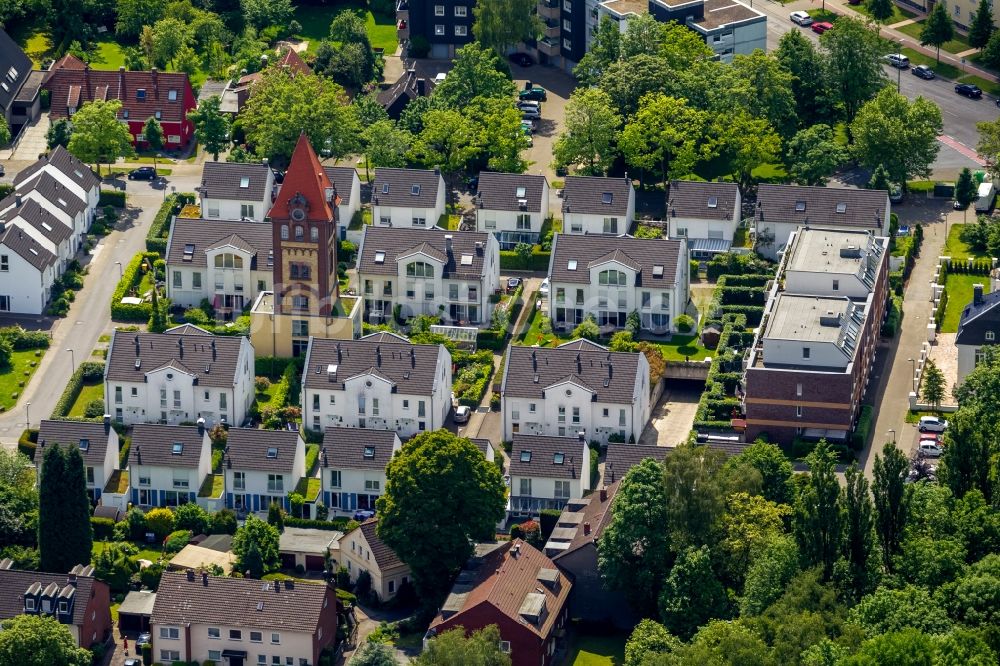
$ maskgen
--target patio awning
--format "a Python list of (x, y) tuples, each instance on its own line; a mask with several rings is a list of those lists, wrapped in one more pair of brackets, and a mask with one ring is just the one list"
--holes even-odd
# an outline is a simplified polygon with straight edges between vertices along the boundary
[(807, 428), (803, 430), (802, 435), (804, 439), (813, 440), (825, 439), (828, 441), (841, 441), (846, 440), (848, 431), (837, 429)]
[(238, 658), (245, 659), (247, 656), (247, 651), (234, 650), (230, 649), (226, 649), (222, 651), (221, 657), (226, 658)]
[(696, 252), (722, 253), (730, 251), (732, 242), (724, 239), (706, 239), (701, 238), (697, 239), (689, 239), (689, 251)]

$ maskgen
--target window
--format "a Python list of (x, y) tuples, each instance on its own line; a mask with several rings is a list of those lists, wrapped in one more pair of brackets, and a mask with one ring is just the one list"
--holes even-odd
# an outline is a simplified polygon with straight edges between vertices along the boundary
[(189, 488), (189, 479), (186, 472), (173, 471), (173, 488)]
[(245, 472), (238, 471), (233, 473), (233, 482), (234, 490), (246, 490), (246, 485)]
[(221, 639), (221, 633), (219, 628), (208, 628), (208, 637), (211, 639)]
[(241, 204), (241, 218), (254, 218), (254, 206), (251, 204)]
[(280, 236), (282, 240), (289, 240), (289, 229), (288, 225), (282, 225), (280, 231)]
[(448, 286), (449, 296), (449, 300), (458, 300), (459, 296), (459, 286), (456, 284), (449, 284)]
[(309, 324), (308, 320), (292, 320), (292, 335), (296, 337), (309, 337)]
[(182, 275), (180, 271), (172, 271), (172, 286), (178, 289), (182, 288)]
[(179, 628), (175, 627), (160, 627), (160, 638), (162, 639), (179, 640)]
[(262, 642), (262, 632), (256, 631), (250, 631), (250, 641), (258, 643)]
[(395, 581), (390, 580), (388, 584), (388, 590), (390, 594), (394, 594), (395, 592)]
[(445, 9), (444, 5), (435, 5), (434, 10), (434, 15), (437, 16), (444, 16), (445, 14)]
[(149, 486), (151, 485), (151, 481), (149, 476), (141, 476), (140, 474), (138, 481), (139, 485), (142, 486)]
[(554, 494), (555, 498), (560, 499), (569, 499), (570, 495), (570, 481), (564, 481), (556, 480)]
[(988, 341), (993, 341), (995, 338), (995, 333), (992, 331), (987, 331), (985, 334), (985, 340)]
[(202, 289), (202, 274), (199, 272), (193, 272), (192, 275), (192, 289)]
[(580, 411), (580, 407), (572, 407), (572, 424), (580, 424), (581, 420)]
[(558, 408), (558, 423), (565, 423), (566, 419), (566, 410), (565, 406), (560, 405)]
[(170, 89), (168, 92), (168, 100), (171, 101), (175, 101), (177, 100), (178, 92), (176, 89)]
[(516, 220), (516, 230), (531, 230), (531, 218), (530, 214), (518, 214)]
[(284, 491), (283, 484), (283, 475), (279, 474), (268, 474), (268, 492), (272, 493)]
[(620, 409), (619, 412), (619, 426), (625, 426), (626, 424), (626, 412), (624, 409)]
[(490, 230), (496, 230), (496, 219), (485, 219), (484, 223), (485, 229)]
[(440, 24), (436, 24), (434, 27), (434, 34), (437, 36), (443, 36), (445, 33), (445, 26)]
[(380, 481), (376, 479), (365, 479), (365, 491), (372, 491), (376, 492), (380, 491)]
[(221, 661), (221, 651), (217, 650), (208, 650), (208, 659), (217, 662)]
[(615, 270), (608, 270), (599, 272), (599, 285), (626, 286), (626, 275), (624, 272)]
[(454, 15), (457, 17), (467, 17), (468, 13), (468, 8), (465, 6), (456, 6), (454, 9)]
[(535, 413), (536, 411), (536, 403), (529, 403), (529, 412), (531, 413)]
[(5, 272), (9, 271), (9, 255), (0, 255), (0, 271)]
[(294, 228), (294, 237), (295, 241), (304, 241), (304, 230), (302, 226), (296, 225)]
[(412, 217), (412, 226), (418, 226), (422, 227), (426, 226), (426, 218), (420, 217)]
[(434, 267), (426, 262), (412, 262), (406, 266), (406, 275), (412, 277), (423, 277), (430, 278), (434, 276)]
[(162, 114), (160, 110), (156, 110), (158, 111), (155, 111), (155, 118), (156, 120), (160, 120), (162, 116)]
[(379, 398), (372, 398), (372, 416), (379, 416)]
[(180, 657), (180, 652), (176, 650), (171, 650), (161, 649), (161, 656), (160, 661), (164, 662), (168, 662), (179, 661)]
[(146, 90), (141, 88), (136, 90), (136, 99), (139, 100), (144, 100), (146, 96)]
[(341, 487), (341, 470), (330, 470), (330, 487), (337, 488)]
[(835, 291), (839, 291), (839, 280), (833, 280), (832, 283), (832, 290)]
[(173, 403), (174, 409), (181, 409), (181, 394), (180, 390), (173, 390)]
[(464, 25), (455, 25), (454, 32), (455, 36), (463, 37), (468, 35), (468, 27)]
[(803, 386), (801, 383), (797, 383), (796, 386), (796, 396), (800, 398), (803, 394)]
[(664, 291), (661, 295), (661, 310), (669, 310), (669, 293)]
[[(86, 469), (86, 482), (89, 484), (95, 484), (95, 477), (94, 468), (89, 465)], [(82, 442), (87, 440), (81, 440)]]
[(802, 357), (805, 359), (809, 359), (811, 351), (809, 347), (803, 347), (802, 350)]
[(217, 268), (225, 268), (230, 269), (234, 268), (239, 269), (243, 269), (243, 258), (237, 255), (230, 253), (222, 253), (214, 257), (214, 266)]
[(532, 492), (531, 483), (532, 480), (529, 478), (521, 478), (520, 481), (520, 496), (531, 496)]
[(308, 310), (309, 306), (309, 298), (306, 296), (292, 296), (292, 305), (293, 309), (304, 310)]
[(802, 406), (796, 406), (796, 417), (801, 418), (802, 416)]
[(572, 32), (572, 24), (570, 20), (568, 19), (564, 19), (563, 22), (563, 28), (562, 26), (563, 31), (564, 31), (568, 33)]
[(618, 219), (615, 217), (606, 217), (603, 221), (603, 232), (606, 234), (618, 234)]
[(116, 386), (115, 389), (115, 403), (121, 403), (122, 401), (122, 387), (120, 386)]
[(169, 135), (168, 138), (168, 143), (174, 143), (179, 144), (180, 142), (181, 137), (178, 135)]
[(319, 238), (319, 231), (318, 227), (310, 227), (310, 240), (313, 242), (318, 242)]
[(425, 401), (421, 400), (418, 403), (418, 417), (421, 418), (425, 417)]
[(229, 629), (229, 640), (242, 640), (242, 634), (241, 630), (235, 629)]

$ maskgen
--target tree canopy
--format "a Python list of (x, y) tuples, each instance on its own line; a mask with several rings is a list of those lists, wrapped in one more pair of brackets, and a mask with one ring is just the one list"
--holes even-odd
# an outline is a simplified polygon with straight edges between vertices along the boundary
[(83, 161), (96, 164), (106, 163), (111, 164), (119, 158), (133, 155), (132, 137), (126, 124), (119, 121), (117, 117), (122, 105), (120, 100), (115, 99), (110, 101), (95, 100), (83, 105), (73, 116), (73, 131), (68, 144), (68, 151)]
[(60, 623), (55, 617), (36, 615), (20, 615), (3, 621), (3, 629), (0, 633), (0, 666), (51, 666), (56, 663), (65, 666), (91, 666), (92, 656), (88, 650), (77, 647), (68, 627)]

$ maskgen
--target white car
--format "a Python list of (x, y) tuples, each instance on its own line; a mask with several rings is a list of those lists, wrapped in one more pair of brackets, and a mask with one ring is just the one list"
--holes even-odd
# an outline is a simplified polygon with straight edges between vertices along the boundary
[(538, 109), (530, 108), (521, 109), (522, 116), (522, 120), (536, 120), (541, 118), (541, 114)]
[(801, 26), (810, 26), (814, 21), (806, 11), (795, 11), (790, 14), (791, 21)]
[(941, 457), (943, 453), (943, 448), (937, 443), (931, 440), (920, 440), (918, 447), (918, 454), (924, 457), (935, 458)]
[(463, 405), (459, 406), (455, 409), (454, 422), (457, 423), (467, 423), (471, 413), (471, 409), (467, 406)]
[(550, 289), (550, 281), (548, 277), (544, 278), (539, 287), (539, 293), (541, 297), (546, 298), (548, 297)]
[(948, 426), (948, 421), (934, 416), (924, 416), (920, 418), (918, 425), (918, 430), (921, 432), (944, 432)]

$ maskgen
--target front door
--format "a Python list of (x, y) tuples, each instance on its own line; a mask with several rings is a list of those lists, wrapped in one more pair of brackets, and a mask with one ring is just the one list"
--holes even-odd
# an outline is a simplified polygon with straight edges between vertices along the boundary
[(229, 666), (244, 666), (244, 657), (229, 657), (228, 662)]

